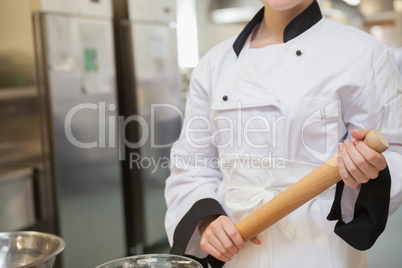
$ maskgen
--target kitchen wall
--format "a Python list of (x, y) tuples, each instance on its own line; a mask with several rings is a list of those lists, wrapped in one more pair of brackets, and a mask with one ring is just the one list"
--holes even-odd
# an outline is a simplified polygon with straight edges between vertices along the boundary
[[(40, 135), (38, 127), (39, 123), (37, 115), (35, 99), (37, 92), (35, 85), (34, 50), (32, 31), (32, 25), (29, 13), (29, 6), (25, 5), (22, 1), (1, 1), (0, 7), (0, 101), (2, 104), (0, 108), (0, 117), (2, 125), (2, 129), (0, 137), (0, 166), (18, 164), (32, 165), (33, 158), (37, 158), (39, 154)], [(30, 129), (30, 131), (21, 131)]]
[[(231, 37), (238, 35), (246, 24), (246, 21), (237, 23), (224, 24), (216, 23), (212, 21), (212, 11), (214, 7), (214, 3), (217, 0), (196, 0), (197, 8), (197, 13), (199, 44), (199, 51), (201, 56), (203, 55), (210, 49), (215, 45)], [(259, 0), (250, 0), (250, 2), (254, 2)]]

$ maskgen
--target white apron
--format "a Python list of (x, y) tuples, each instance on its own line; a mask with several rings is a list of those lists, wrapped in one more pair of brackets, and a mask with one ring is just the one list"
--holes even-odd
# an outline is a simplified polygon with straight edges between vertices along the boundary
[[(361, 268), (368, 267), (365, 253), (354, 249), (334, 234), (333, 230), (335, 223), (325, 220), (332, 204), (335, 192), (335, 186), (327, 190), (260, 234), (261, 245), (255, 245), (250, 242), (246, 242), (246, 247), (233, 257), (231, 261), (225, 264), (224, 268), (242, 268), (246, 267), (253, 268), (293, 268), (312, 267), (339, 268)], [(224, 157), (232, 160), (230, 164), (222, 167), (223, 181), (219, 190), (220, 200), (229, 216), (235, 223), (274, 197), (317, 167), (318, 166), (300, 162), (288, 161), (266, 168), (266, 162), (261, 168), (246, 166), (251, 161), (256, 161), (260, 156), (247, 156), (249, 159), (241, 159), (237, 156), (221, 155), (220, 158)]]

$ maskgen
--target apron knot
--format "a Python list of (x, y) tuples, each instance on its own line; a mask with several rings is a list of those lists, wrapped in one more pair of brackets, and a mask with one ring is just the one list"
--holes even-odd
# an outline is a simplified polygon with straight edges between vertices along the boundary
[[(223, 182), (226, 192), (224, 200), (224, 205), (226, 210), (230, 212), (230, 216), (236, 221), (240, 220), (264, 204), (268, 202), (281, 192), (273, 191), (263, 187), (253, 186), (249, 186), (232, 180), (224, 179)], [(295, 224), (293, 223), (285, 217), (276, 223), (276, 224), (283, 233), (289, 241), (293, 240), (295, 231)]]

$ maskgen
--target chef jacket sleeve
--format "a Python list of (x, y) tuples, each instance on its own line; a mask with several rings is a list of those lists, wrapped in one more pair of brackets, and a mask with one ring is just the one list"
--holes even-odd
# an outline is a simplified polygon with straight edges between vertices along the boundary
[(378, 129), (383, 133), (390, 143), (389, 149), (383, 153), (387, 162), (387, 168), (379, 173), (378, 178), (361, 185), (359, 189), (352, 189), (344, 185), (343, 181), (339, 182), (336, 189), (336, 197), (327, 220), (338, 220), (334, 232), (356, 249), (365, 250), (370, 248), (385, 228), (388, 216), (397, 210), (402, 202), (402, 170), (399, 165), (402, 161), (402, 87), (395, 60), (391, 50), (388, 47), (374, 63), (368, 80), (362, 90), (343, 114), (343, 118), (348, 127), (348, 134), (353, 129)]
[(222, 177), (217, 164), (218, 156), (217, 149), (211, 142), (209, 75), (208, 59), (204, 57), (192, 73), (188, 98), (186, 104), (185, 119), (179, 140), (172, 146), (170, 167), (172, 175), (166, 180), (165, 195), (167, 206), (167, 212), (165, 220), (165, 225), (171, 249), (172, 254), (181, 255), (185, 254), (204, 258), (206, 254), (200, 250), (200, 236), (197, 225), (200, 220), (210, 215), (219, 215), (226, 214), (216, 198), (216, 193)]

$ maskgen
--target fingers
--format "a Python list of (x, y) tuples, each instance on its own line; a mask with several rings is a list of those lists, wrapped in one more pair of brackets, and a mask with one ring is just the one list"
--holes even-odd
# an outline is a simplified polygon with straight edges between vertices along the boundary
[(221, 216), (214, 221), (207, 227), (202, 236), (200, 244), (202, 250), (210, 254), (216, 258), (222, 261), (226, 262), (230, 261), (233, 256), (238, 253), (240, 249), (244, 248), (245, 244), (240, 234), (236, 228), (231, 220), (226, 216)]
[[(362, 141), (361, 142), (360, 140), (355, 142), (357, 150), (364, 156), (365, 160), (373, 166), (379, 171), (385, 169), (387, 165), (385, 157), (382, 154), (378, 153), (369, 147)], [(374, 176), (376, 177), (378, 174)]]
[(341, 177), (345, 184), (351, 188), (355, 188), (359, 186), (359, 184), (352, 176), (348, 171), (341, 155), (338, 155), (337, 159), (338, 163), (338, 170)]
[(370, 130), (364, 129), (356, 129), (351, 131), (351, 135), (354, 139), (359, 140), (363, 140), (365, 136), (366, 136), (369, 131)]
[(226, 262), (230, 261), (234, 254), (228, 252), (218, 238), (214, 236), (208, 236), (208, 232), (202, 236), (204, 237), (206, 235), (207, 237), (205, 242), (203, 237), (201, 243), (201, 249), (214, 257), (219, 260)]
[[(366, 161), (362, 155), (358, 152), (353, 143), (349, 140), (345, 140), (344, 144), (339, 145), (341, 149), (340, 154), (342, 158), (344, 164), (350, 176), (359, 184), (368, 182), (369, 179), (363, 171), (363, 170), (367, 170), (376, 172), (375, 168), (371, 164)], [(352, 179), (348, 178), (349, 182)]]
[(250, 240), (253, 244), (258, 245), (262, 244), (261, 243), (261, 240), (257, 237), (255, 237)]
[(351, 131), (351, 136), (355, 139), (354, 143), (357, 149), (364, 157), (367, 162), (368, 162), (378, 170), (382, 170), (386, 168), (386, 162), (385, 157), (381, 154), (378, 153), (369, 147), (363, 142), (362, 141), (370, 130), (364, 129), (357, 129)]
[[(367, 183), (371, 179), (377, 178), (380, 171), (386, 167), (386, 162), (385, 157), (381, 154), (376, 152), (370, 148), (362, 141), (355, 141), (345, 140), (344, 144), (339, 144), (338, 147), (339, 152), (338, 161), (338, 169), (341, 176), (347, 186), (354, 188), (363, 183)], [(366, 134), (363, 130), (359, 130), (365, 135)]]

